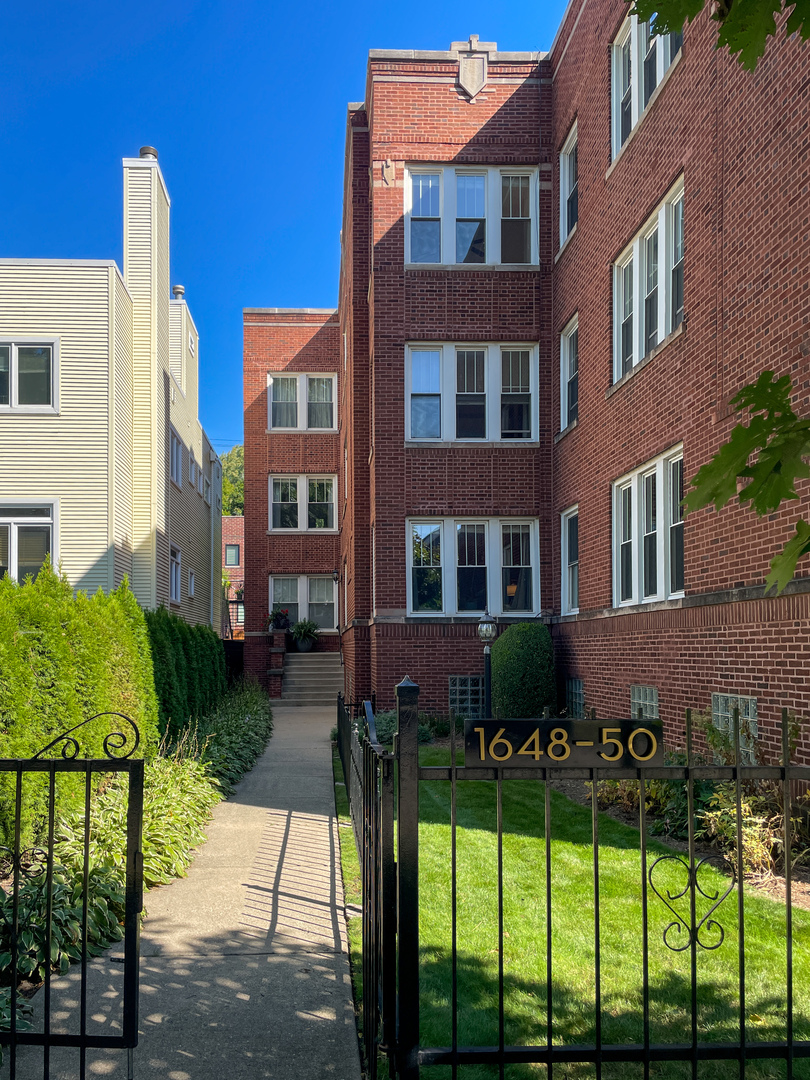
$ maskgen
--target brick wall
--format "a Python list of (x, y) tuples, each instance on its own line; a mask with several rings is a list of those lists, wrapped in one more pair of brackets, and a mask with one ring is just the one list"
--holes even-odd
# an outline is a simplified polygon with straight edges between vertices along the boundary
[[(245, 550), (244, 545), (244, 517), (240, 515), (225, 515), (222, 519), (222, 565), (223, 571), (231, 585), (226, 589), (232, 637), (237, 638), (244, 638), (244, 624), (237, 621), (237, 596), (239, 592), (244, 590)], [(227, 545), (239, 545), (239, 564), (234, 566), (226, 564), (226, 549)]]

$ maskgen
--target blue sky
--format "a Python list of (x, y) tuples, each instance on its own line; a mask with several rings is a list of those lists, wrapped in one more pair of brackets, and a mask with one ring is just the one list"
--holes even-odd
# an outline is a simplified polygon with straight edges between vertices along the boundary
[(220, 453), (242, 440), (242, 307), (334, 307), (337, 299), (345, 112), (347, 102), (363, 99), (367, 51), (372, 48), (444, 49), (474, 33), (506, 50), (549, 49), (564, 9), (562, 0), (524, 4), (450, 0), (422, 8), (403, 5), (261, 3), (256, 0), (142, 0), (128, 8), (92, 0), (33, 3), (7, 0), (0, 7), (0, 35), (6, 43), (0, 86), (0, 126), (4, 163), (0, 175), (0, 257), (122, 258), (122, 157), (137, 156), (140, 145), (156, 145), (172, 201), (172, 283), (182, 283), (201, 336), (201, 420)]

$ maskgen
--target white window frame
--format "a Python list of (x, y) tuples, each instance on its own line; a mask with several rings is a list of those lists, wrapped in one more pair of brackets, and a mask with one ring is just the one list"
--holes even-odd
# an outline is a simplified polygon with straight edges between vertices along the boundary
[(170, 428), (170, 479), (178, 488), (182, 488), (183, 470), (183, 443), (179, 436), (173, 428)]
[(189, 452), (189, 469), (188, 478), (191, 485), (196, 487), (197, 483), (197, 464), (193, 448), (191, 448)]
[[(517, 166), (513, 167), (466, 167), (442, 166), (431, 163), (423, 165), (414, 163), (405, 166), (404, 199), (404, 255), (406, 264), (430, 267), (484, 267), (489, 265), (536, 266), (539, 262), (539, 180), (537, 168)], [(485, 259), (484, 263), (456, 263), (456, 176), (484, 175), (486, 220)], [(440, 222), (441, 238), (439, 262), (425, 263), (411, 263), (411, 247), (412, 175), (440, 175)], [(528, 263), (501, 264), (502, 176), (529, 176), (530, 226), (530, 259)]]
[(211, 493), (212, 487), (211, 482), (206, 475), (204, 482), (204, 501), (210, 506), (212, 501), (211, 497)]
[[(59, 338), (46, 336), (33, 338), (24, 337), (0, 338), (0, 346), (9, 347), (9, 404), (0, 406), (0, 415), (12, 413), (26, 415), (59, 415)], [(19, 404), (18, 351), (20, 347), (39, 347), (51, 349), (51, 359), (50, 386), (51, 400), (50, 404), (33, 404), (23, 405)]]
[[(405, 440), (421, 443), (462, 443), (474, 445), (493, 443), (515, 446), (537, 443), (539, 439), (539, 368), (537, 344), (514, 342), (414, 342), (406, 345)], [(486, 430), (484, 438), (456, 438), (456, 433), (457, 351), (484, 351), (486, 410)], [(527, 439), (502, 438), (501, 431), (502, 355), (504, 351), (520, 352), (529, 351), (530, 435)], [(412, 359), (414, 352), (440, 352), (440, 436), (436, 438), (414, 437), (411, 428), (411, 401), (413, 390), (413, 366)]]
[(198, 494), (202, 497), (204, 490), (204, 481), (205, 479), (202, 465), (198, 465), (197, 472), (197, 481), (196, 485)]
[(170, 601), (176, 603), (180, 603), (182, 599), (182, 556), (181, 549), (172, 544), (170, 548)]
[[(579, 518), (579, 509), (577, 504), (565, 510), (561, 515), (561, 614), (576, 614), (579, 610), (579, 542), (577, 546), (577, 580), (576, 597), (572, 596), (569, 569), (572, 564), (569, 560), (569, 523), (572, 518)], [(579, 524), (577, 520), (577, 533)]]
[(568, 213), (568, 203), (574, 187), (577, 189), (577, 205), (578, 203), (578, 140), (577, 121), (575, 120), (559, 154), (559, 205), (560, 245), (561, 247), (576, 228), (578, 221), (578, 205), (576, 219), (569, 228)]
[[(58, 535), (59, 509), (59, 499), (51, 496), (24, 496), (22, 497), (5, 497), (0, 504), (0, 525), (9, 526), (9, 576), (17, 581), (18, 565), (18, 541), (17, 530), (20, 525), (50, 526), (50, 557), (53, 567), (58, 566), (59, 560)], [(49, 517), (27, 517), (23, 514), (18, 514), (12, 517), (8, 512), (11, 507), (22, 508), (26, 506), (51, 509)]]
[[(507, 618), (526, 619), (540, 614), (540, 572), (538, 520), (534, 518), (476, 517), (434, 518), (420, 516), (407, 519), (405, 531), (406, 557), (407, 609), (409, 616), (430, 618), (454, 616), (475, 617), (483, 612), (457, 609), (457, 554), (456, 525), (485, 525), (487, 604), (489, 613)], [(415, 610), (413, 602), (412, 561), (412, 529), (414, 525), (440, 526), (441, 532), (442, 611)], [(528, 611), (504, 610), (502, 599), (502, 526), (528, 525), (532, 576), (532, 609)]]
[(633, 721), (638, 719), (638, 709), (642, 709), (642, 720), (660, 720), (658, 688), (650, 685), (630, 684), (630, 717)]
[[(560, 338), (560, 431), (564, 430), (570, 425), (578, 421), (578, 313), (573, 316), (562, 332)], [(572, 344), (576, 334), (577, 350), (577, 396), (576, 415), (572, 418), (570, 414), (568, 396), (569, 385), (572, 380), (571, 374)]]
[(195, 594), (195, 574), (193, 570), (189, 570), (188, 575), (188, 594), (189, 598), (193, 598)]
[[(670, 536), (672, 510), (671, 501), (671, 464), (683, 458), (683, 446), (679, 445), (618, 479), (612, 485), (613, 529), (613, 607), (625, 607), (684, 596), (684, 590), (671, 591)], [(654, 477), (656, 502), (655, 529), (646, 535), (655, 535), (656, 591), (644, 594), (644, 477)], [(631, 556), (631, 592), (627, 598), (621, 599), (621, 555), (623, 519), (622, 510), (622, 491), (629, 491), (632, 535), (629, 540)]]
[[(680, 53), (682, 35), (667, 34), (655, 36), (655, 86), (651, 92), (648, 101), (644, 101), (644, 83), (645, 37), (644, 24), (634, 15), (629, 15), (623, 24), (611, 45), (611, 134), (612, 159), (617, 156), (644, 114), (665, 74)], [(621, 139), (621, 105), (622, 101), (621, 84), (622, 49), (630, 41), (630, 57), (631, 67), (630, 90), (631, 116), (629, 131), (625, 139)]]
[(338, 607), (338, 587), (331, 573), (322, 573), (300, 574), (290, 573), (278, 573), (270, 576), (268, 586), (268, 610), (272, 611), (274, 603), (285, 605), (290, 601), (275, 601), (274, 596), (274, 582), (276, 578), (297, 579), (298, 611), (298, 621), (309, 619), (309, 579), (315, 579), (328, 580), (332, 586), (334, 618), (334, 626), (321, 628), (318, 633), (338, 629), (339, 612)]
[[(268, 479), (268, 531), (277, 534), (294, 534), (306, 532), (317, 534), (333, 534), (338, 532), (338, 477), (334, 474), (288, 474), (276, 473), (270, 475)], [(330, 528), (308, 528), (306, 524), (308, 517), (308, 481), (331, 481), (333, 485), (332, 491), (333, 495), (333, 518), (334, 526)], [(273, 526), (273, 480), (289, 481), (294, 479), (297, 483), (298, 527), (292, 529)]]
[[(267, 431), (285, 432), (298, 431), (329, 431), (333, 432), (337, 430), (337, 374), (333, 372), (298, 372), (279, 371), (267, 373)], [(330, 379), (332, 383), (332, 403), (333, 421), (331, 427), (308, 427), (308, 381), (313, 378)], [(274, 378), (295, 379), (297, 384), (296, 389), (297, 394), (296, 407), (297, 424), (294, 426), (272, 425), (272, 386)]]
[[(676, 252), (674, 230), (675, 208), (684, 198), (684, 177), (680, 177), (632, 240), (613, 263), (613, 328), (614, 384), (630, 371), (665, 340), (679, 326), (683, 316), (678, 317), (673, 310), (672, 274)], [(648, 351), (645, 346), (646, 337), (645, 316), (646, 284), (646, 240), (657, 230), (658, 236), (657, 339)], [(622, 327), (624, 319), (625, 280), (628, 276), (632, 278), (630, 298), (632, 302), (632, 347), (629, 366), (624, 370), (622, 351)], [(624, 271), (632, 263), (632, 274), (627, 276)]]

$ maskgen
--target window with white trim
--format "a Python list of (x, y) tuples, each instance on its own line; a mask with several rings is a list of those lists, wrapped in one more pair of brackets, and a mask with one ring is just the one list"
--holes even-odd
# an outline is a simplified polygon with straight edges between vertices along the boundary
[(322, 629), (333, 629), (337, 628), (336, 617), (336, 585), (331, 575), (279, 575), (270, 578), (270, 610), (276, 605), (286, 612), (291, 624), (304, 619), (312, 620)]
[(316, 477), (304, 475), (290, 476), (270, 476), (270, 529), (292, 531), (331, 530), (336, 529), (335, 506), (337, 478), (333, 476), (326, 477), (320, 476)]
[(566, 709), (568, 717), (574, 719), (584, 719), (586, 706), (585, 697), (584, 680), (577, 678), (566, 678)]
[(536, 520), (443, 518), (407, 521), (408, 569), (408, 612), (415, 615), (450, 615), (489, 612), (493, 614), (512, 615), (536, 614), (539, 610), (538, 540)]
[(562, 332), (560, 342), (560, 393), (561, 411), (560, 424), (562, 430), (578, 420), (578, 315), (575, 315)]
[(680, 505), (683, 485), (682, 448), (677, 447), (613, 483), (613, 528), (614, 606), (651, 602), (682, 594), (684, 587), (683, 517)]
[(630, 685), (630, 717), (635, 720), (640, 718), (646, 720), (659, 720), (658, 688), (654, 686), (638, 685)]
[(196, 480), (197, 491), (200, 496), (202, 496), (204, 492), (204, 481), (205, 479), (202, 465), (199, 465), (197, 471), (197, 482)]
[(484, 718), (484, 678), (480, 675), (451, 675), (448, 679), (448, 706), (456, 720), (463, 719), (479, 720)]
[(235, 619), (236, 625), (240, 626), (244, 624), (245, 618), (245, 606), (243, 602), (238, 602), (235, 606)]
[(281, 373), (268, 373), (268, 429), (288, 431), (305, 430), (336, 430), (335, 401), (336, 374)]
[(683, 286), (684, 252), (683, 180), (681, 178), (671, 190), (655, 212), (616, 261), (613, 268), (614, 330), (614, 383), (628, 372), (680, 325), (684, 317)]
[(562, 548), (561, 559), (562, 571), (561, 594), (561, 610), (563, 614), (575, 614), (579, 608), (579, 551), (578, 528), (578, 507), (574, 506), (561, 515), (561, 540)]
[(757, 698), (752, 696), (732, 695), (721, 693), (712, 693), (712, 724), (730, 739), (733, 747), (735, 735), (734, 726), (734, 710), (737, 709), (739, 714), (740, 752), (741, 761), (746, 764), (756, 765), (756, 742), (758, 738), (758, 721)]
[(560, 153), (560, 243), (561, 247), (578, 222), (578, 152), (577, 123), (575, 122), (566, 140)]
[(55, 412), (56, 342), (27, 341), (21, 340), (0, 342), (0, 413), (7, 411), (34, 412)]
[(197, 483), (197, 465), (193, 447), (189, 453), (189, 482), (195, 487)]
[(634, 15), (629, 15), (611, 46), (612, 90), (612, 156), (615, 158), (646, 109), (655, 90), (682, 47), (682, 32), (660, 35), (655, 32), (653, 20), (642, 22)]
[(0, 503), (0, 578), (7, 575), (22, 583), (28, 575), (35, 579), (47, 556), (53, 552), (54, 506), (50, 503), (26, 503)]
[(170, 600), (174, 602), (181, 602), (181, 550), (171, 545), (170, 550)]
[(183, 466), (183, 444), (173, 429), (170, 432), (170, 479), (178, 486), (182, 486)]
[(195, 594), (195, 575), (194, 571), (189, 571), (188, 580), (188, 594), (189, 598), (193, 598)]
[(204, 500), (210, 507), (211, 503), (211, 490), (212, 486), (210, 480), (205, 476), (204, 485)]
[(462, 168), (432, 165), (409, 165), (405, 178), (405, 262), (409, 264), (453, 264), (512, 265), (538, 263), (538, 174), (536, 169), (513, 169), (492, 167)]
[(409, 345), (406, 350), (406, 439), (444, 441), (538, 441), (538, 368), (536, 347), (531, 345), (469, 344), (420, 344)]

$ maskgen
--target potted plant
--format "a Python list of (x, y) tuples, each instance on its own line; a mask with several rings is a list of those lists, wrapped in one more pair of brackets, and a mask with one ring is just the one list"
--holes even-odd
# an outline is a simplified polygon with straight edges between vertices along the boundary
[(266, 619), (265, 628), (279, 631), (288, 629), (290, 626), (289, 613), (289, 609), (282, 608), (279, 604), (274, 604)]
[(317, 623), (311, 620), (304, 619), (297, 622), (292, 626), (290, 632), (296, 643), (297, 652), (306, 652), (311, 650), (317, 638), (319, 628)]

